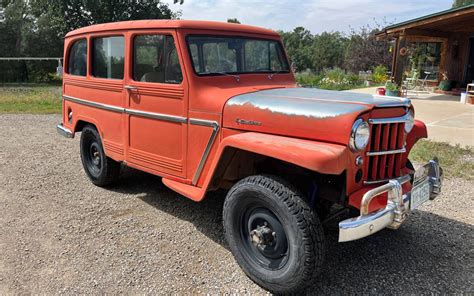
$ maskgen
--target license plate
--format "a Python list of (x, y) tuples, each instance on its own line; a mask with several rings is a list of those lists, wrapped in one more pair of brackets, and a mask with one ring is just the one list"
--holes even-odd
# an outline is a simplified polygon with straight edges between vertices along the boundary
[(430, 192), (430, 185), (427, 177), (425, 180), (417, 184), (417, 185), (412, 188), (411, 195), (410, 209), (412, 210), (416, 208), (420, 205), (428, 200), (429, 200)]

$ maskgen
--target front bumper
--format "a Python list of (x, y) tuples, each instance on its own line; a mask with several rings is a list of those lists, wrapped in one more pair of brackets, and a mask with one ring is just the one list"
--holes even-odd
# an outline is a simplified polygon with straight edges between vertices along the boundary
[(58, 124), (56, 127), (58, 133), (63, 136), (67, 138), (74, 138), (74, 133), (70, 130), (63, 126), (63, 124)]
[[(360, 209), (360, 216), (339, 222), (339, 242), (353, 241), (373, 234), (387, 227), (394, 229), (398, 229), (410, 213), (411, 191), (403, 194), (402, 185), (407, 182), (411, 181), (411, 175), (406, 175), (396, 179), (389, 180), (387, 184), (377, 187), (365, 193), (362, 199)], [(430, 197), (432, 201), (441, 191), (443, 173), (441, 168), (438, 163), (437, 159), (433, 159), (415, 172), (414, 179), (414, 183), (421, 180), (425, 182), (428, 177)], [(385, 193), (388, 193), (387, 207), (373, 213), (369, 213), (369, 205), (373, 198)]]

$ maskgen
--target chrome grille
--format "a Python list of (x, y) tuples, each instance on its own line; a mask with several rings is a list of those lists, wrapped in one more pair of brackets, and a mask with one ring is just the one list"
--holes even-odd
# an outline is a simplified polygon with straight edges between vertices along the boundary
[(368, 151), (366, 155), (368, 158), (368, 169), (367, 180), (368, 182), (372, 181), (383, 180), (400, 176), (402, 154), (406, 152), (405, 145), (404, 147), (405, 135), (404, 128), (405, 122), (401, 119), (398, 121), (394, 119), (387, 119), (381, 120), (376, 119), (368, 121), (371, 123), (371, 137)]

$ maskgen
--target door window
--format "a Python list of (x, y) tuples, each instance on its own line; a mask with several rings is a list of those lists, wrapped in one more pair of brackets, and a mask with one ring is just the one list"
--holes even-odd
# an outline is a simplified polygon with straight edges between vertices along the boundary
[(124, 62), (125, 58), (124, 49), (124, 38), (119, 36), (112, 36), (114, 37), (96, 38), (93, 39), (93, 59), (92, 72), (95, 77), (111, 79), (123, 79), (124, 73)]
[(177, 50), (174, 43), (173, 37), (169, 35), (141, 35), (134, 38), (133, 65), (133, 79), (137, 81), (157, 83), (180, 84), (182, 82), (183, 78), (178, 56)]
[(68, 65), (67, 73), (72, 75), (81, 76), (86, 76), (87, 70), (87, 43), (86, 39), (80, 39), (82, 40), (75, 41), (71, 47), (69, 52)]

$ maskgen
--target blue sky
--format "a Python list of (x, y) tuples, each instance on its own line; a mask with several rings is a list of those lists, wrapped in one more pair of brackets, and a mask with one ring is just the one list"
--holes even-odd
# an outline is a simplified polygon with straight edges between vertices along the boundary
[(385, 18), (388, 23), (398, 22), (451, 8), (452, 0), (362, 0), (358, 1), (352, 0), (269, 0), (184, 0), (184, 5), (173, 4), (173, 0), (162, 0), (169, 4), (173, 10), (182, 9), (182, 19), (225, 21), (229, 18), (236, 18), (245, 24), (254, 25), (272, 29), (289, 31), (298, 26), (302, 26), (315, 33), (319, 33), (323, 31), (339, 31), (348, 32), (350, 27), (357, 28), (367, 24), (373, 25), (377, 22), (383, 24)]

